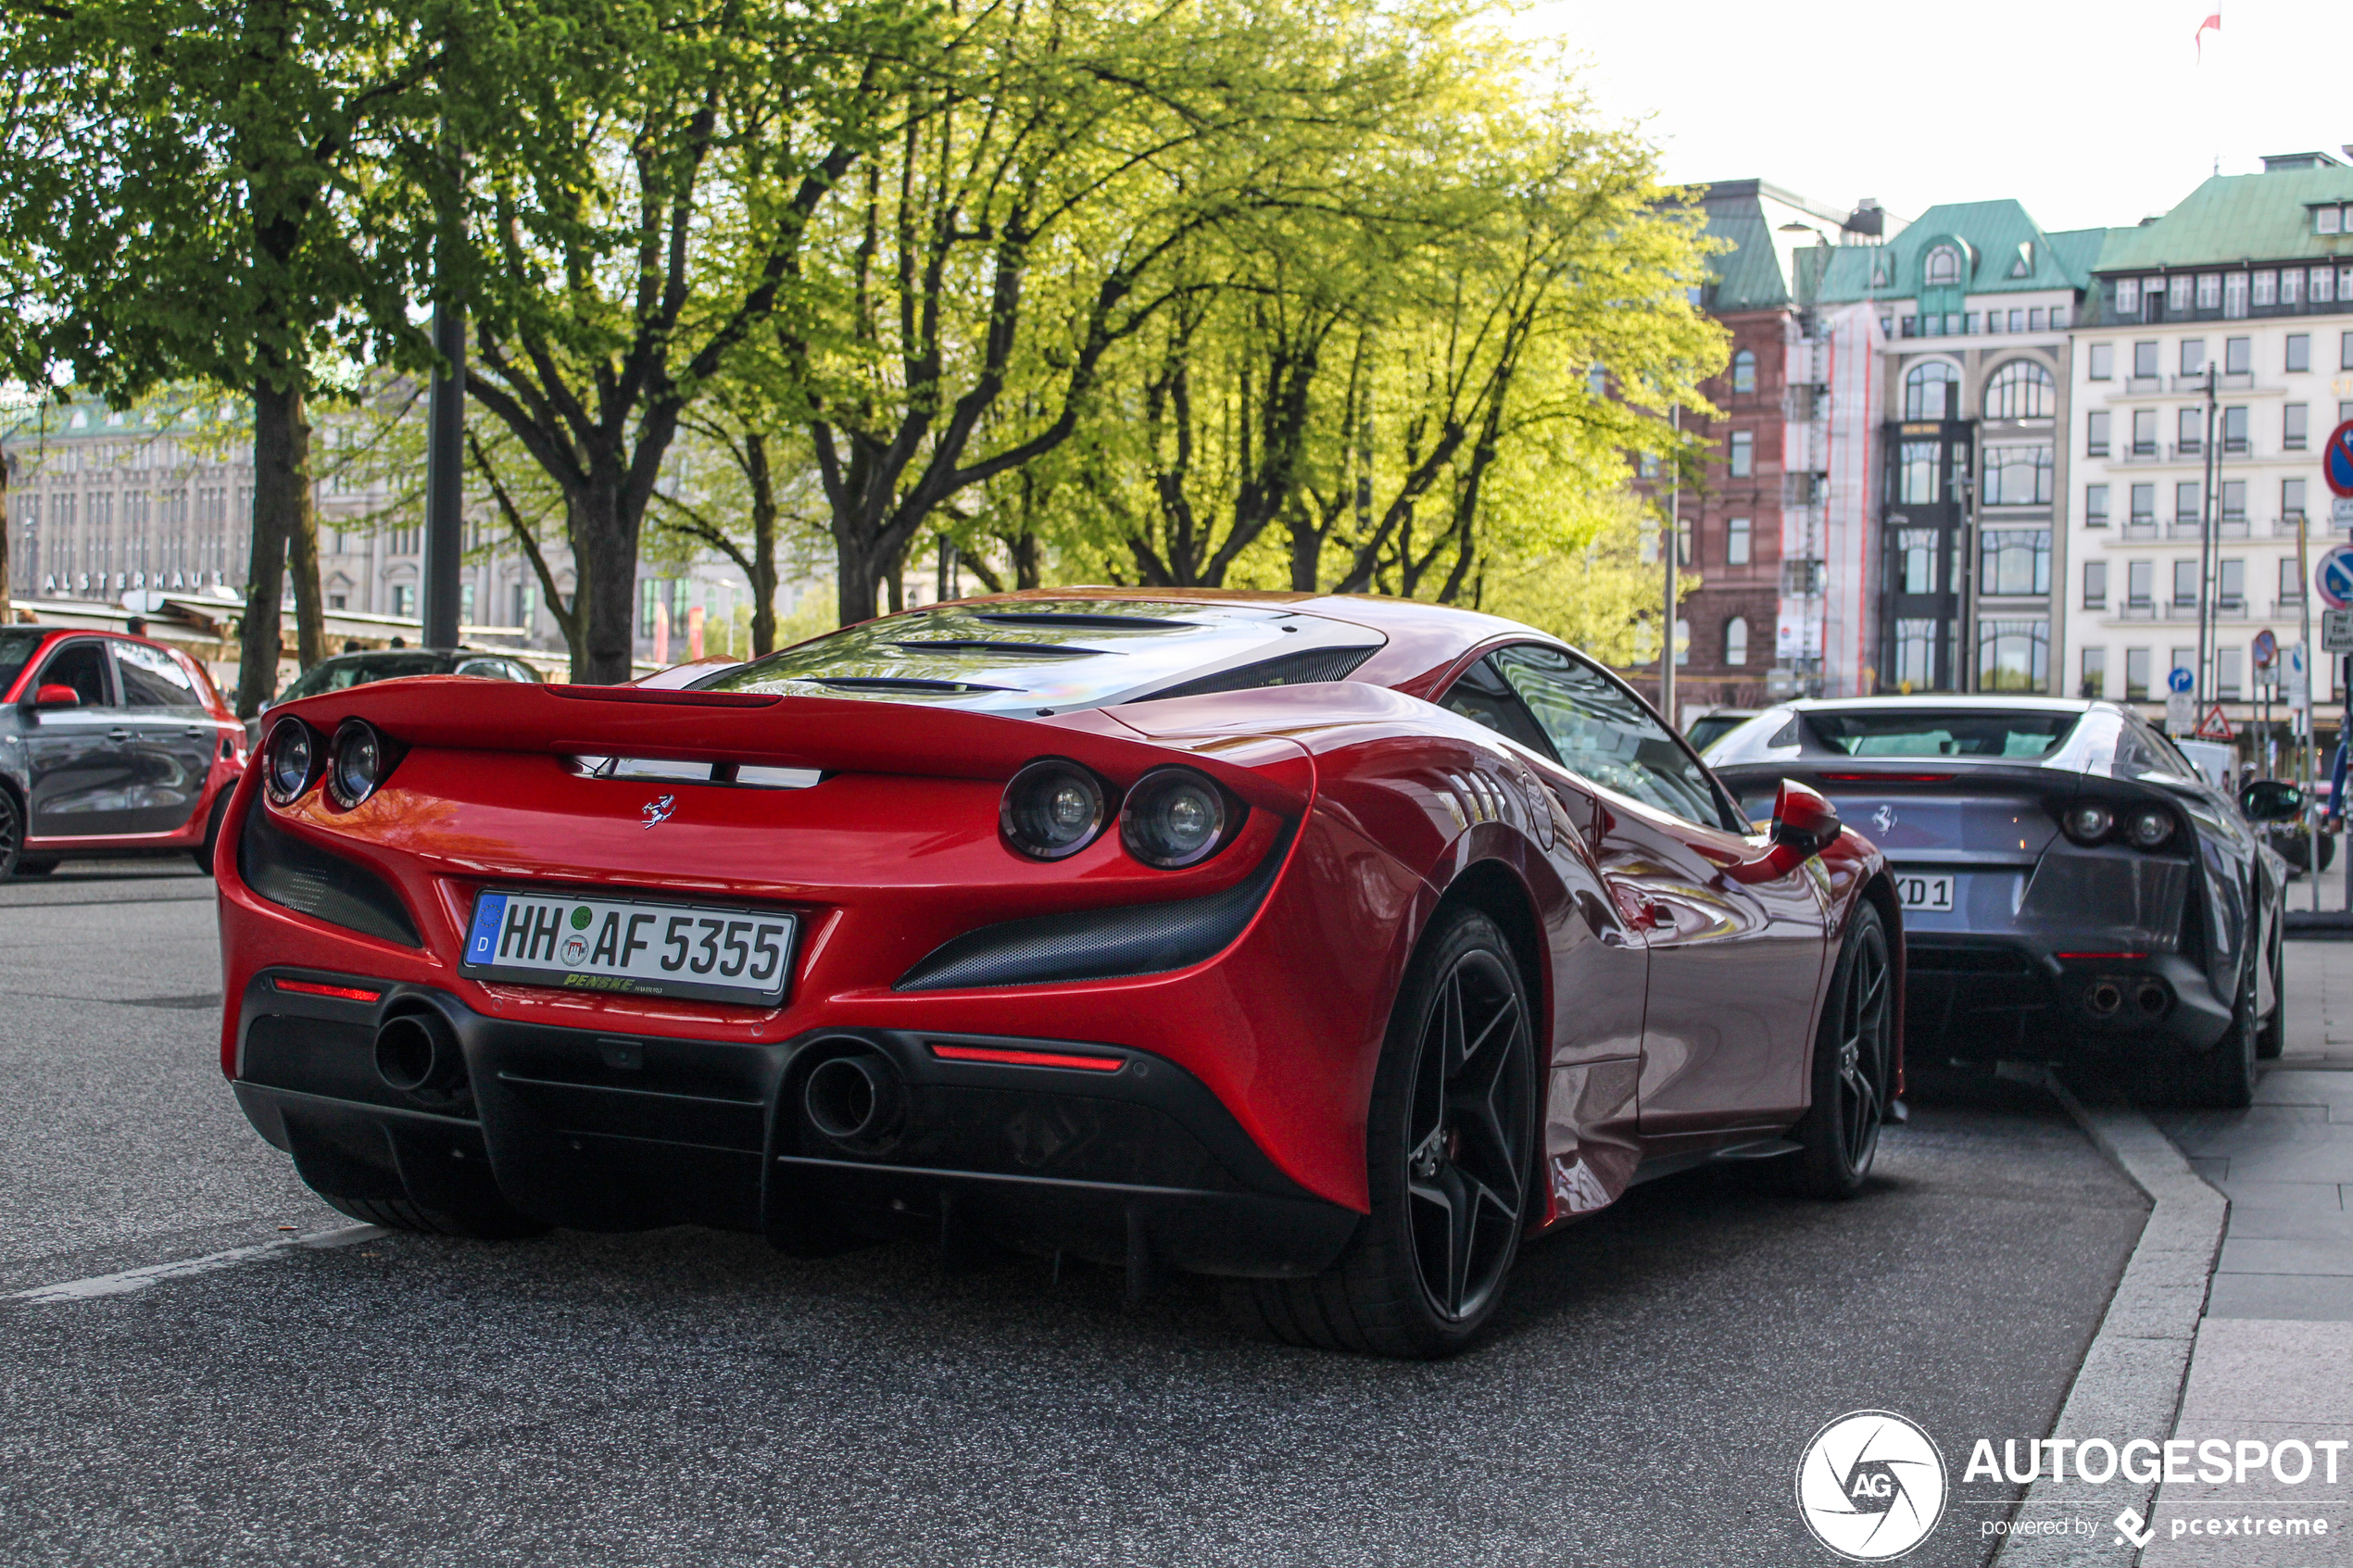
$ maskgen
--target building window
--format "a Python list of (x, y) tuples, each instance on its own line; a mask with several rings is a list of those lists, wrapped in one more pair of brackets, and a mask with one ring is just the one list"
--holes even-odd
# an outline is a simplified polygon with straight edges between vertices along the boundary
[(327, 595), (328, 608), (340, 611), (348, 609), (348, 596), (343, 592)]
[(1731, 362), (1731, 390), (1736, 393), (1754, 393), (1756, 386), (1756, 357), (1752, 351), (1742, 349), (1733, 355)]
[(2308, 333), (2294, 333), (2287, 335), (2284, 341), (2284, 370), (2289, 372), (2308, 372), (2310, 366), (2310, 339)]
[(2030, 360), (2012, 360), (1996, 371), (1984, 388), (1982, 415), (1985, 420), (2012, 420), (2052, 417), (2056, 408), (2056, 384), (2050, 370)]
[(2204, 339), (2183, 339), (2180, 345), (2179, 362), (2179, 373), (2183, 376), (2196, 376), (2204, 374), (2206, 361)]
[(1690, 663), (1691, 626), (1688, 619), (1680, 618), (1675, 621), (1673, 629), (1674, 647), (1673, 654), (1675, 665), (1680, 668)]
[(2177, 417), (2177, 452), (2182, 455), (2197, 455), (2202, 451), (2203, 414), (2202, 409), (2194, 407), (2179, 409)]
[(2277, 600), (2281, 608), (2294, 608), (2300, 606), (2302, 598), (2302, 580), (2297, 562), (2294, 557), (2282, 557), (2277, 563)]
[(1979, 687), (1983, 690), (2020, 693), (2039, 693), (2047, 690), (2048, 621), (2042, 620), (1988, 621), (1981, 624)]
[(2084, 521), (2086, 528), (2107, 528), (2109, 519), (2109, 485), (2103, 483), (2087, 485), (2085, 490)]
[(2346, 370), (2353, 370), (2353, 332), (2341, 332), (2340, 359), (2340, 368)]
[(2306, 479), (2302, 477), (2284, 478), (2281, 483), (2281, 514), (2284, 520), (2292, 521), (2302, 518), (2306, 508)]
[(2154, 457), (2157, 453), (2157, 412), (2153, 409), (2138, 409), (2133, 413), (2133, 455), (2138, 457)]
[(1723, 658), (1726, 667), (1742, 668), (1748, 662), (1748, 624), (1743, 617), (1732, 617), (1725, 622), (1723, 633)]
[(2331, 303), (2335, 298), (2334, 270), (2328, 265), (2310, 268), (2309, 275), (2309, 298), (2310, 303), (2317, 305)]
[(2102, 647), (2086, 647), (2082, 650), (2079, 696), (2086, 700), (2102, 700), (2106, 696), (2106, 649)]
[(2217, 647), (2217, 696), (2223, 700), (2239, 700), (2242, 696), (2244, 650), (2233, 647)]
[(2138, 378), (2154, 378), (2159, 375), (2159, 345), (2156, 342), (2136, 342), (2133, 345), (2133, 377)]
[(2153, 525), (2156, 520), (2154, 500), (2155, 483), (2145, 483), (2132, 484), (2130, 494), (2131, 508), (2128, 522), (2137, 525)]
[(641, 596), (638, 636), (648, 639), (653, 633), (657, 607), (660, 601), (660, 584), (657, 579), (646, 578), (640, 580), (640, 593)]
[(415, 587), (408, 583), (396, 583), (392, 586), (392, 604), (394, 616), (397, 618), (411, 618), (415, 612)]
[(2103, 343), (2088, 345), (2088, 380), (2106, 381), (2113, 378), (2113, 344)]
[(2337, 206), (2317, 206), (2313, 208), (2314, 232), (2318, 234), (2334, 234), (2342, 232), (2341, 210)]
[(2136, 560), (2129, 563), (2127, 572), (2127, 608), (2153, 608), (2154, 561)]
[(1754, 470), (1754, 433), (1747, 432), (1732, 432), (1729, 438), (1729, 472), (1731, 477), (1740, 478), (1752, 476)]
[(1981, 544), (1981, 591), (1990, 596), (2009, 596), (2047, 594), (2051, 534), (2048, 529), (2004, 529), (1985, 530)]
[(1934, 656), (1938, 622), (1931, 619), (1906, 619), (1895, 621), (1894, 676), (1898, 688), (1906, 692), (1931, 689), (1934, 684)]
[(510, 624), (529, 631), (535, 627), (536, 616), (536, 584), (518, 583), (512, 585), (510, 619)]
[(2202, 492), (2200, 481), (2187, 481), (2176, 483), (2176, 501), (2174, 518), (2175, 523), (2195, 524), (2202, 522)]
[(2143, 648), (2126, 650), (2124, 700), (2136, 702), (2147, 700), (2149, 695), (2150, 650)]
[(2277, 272), (2271, 270), (2258, 270), (2251, 276), (2251, 304), (2256, 307), (2270, 307), (2275, 305), (2277, 298)]
[(2111, 415), (2108, 410), (2093, 410), (2087, 415), (2087, 456), (2105, 457), (2109, 455), (2110, 443)]
[(2108, 601), (2108, 562), (2095, 559), (2083, 562), (2082, 607), (2086, 608), (2105, 608)]
[(1726, 559), (1728, 566), (1744, 566), (1750, 564), (1752, 558), (1752, 521), (1747, 518), (1733, 518), (1727, 521), (1726, 529)]
[(2065, 330), (2069, 323), (2070, 313), (2070, 307), (2066, 305), (2055, 305), (2048, 309), (2048, 328), (2054, 332)]
[(1936, 571), (1939, 534), (1937, 529), (1899, 529), (1894, 562), (1897, 594), (1924, 595), (1937, 592)]
[(1942, 500), (1939, 480), (1939, 443), (1931, 442), (1905, 442), (1900, 445), (1897, 471), (1898, 499), (1902, 503), (1919, 505), (1934, 504)]
[(1993, 506), (2048, 505), (2052, 496), (2053, 455), (2049, 446), (2039, 445), (1996, 445), (1986, 448), (1983, 470), (1983, 503)]
[(2198, 275), (2196, 282), (2196, 307), (2201, 311), (2221, 308), (2222, 302), (2221, 275), (2208, 273)]
[(2222, 451), (2226, 454), (2244, 455), (2249, 450), (2249, 428), (2248, 408), (2242, 407), (2225, 407), (2221, 411)]
[(2189, 274), (2171, 276), (2167, 281), (2166, 309), (2173, 315), (2186, 315), (2191, 310), (2194, 281)]
[(2226, 610), (2243, 610), (2245, 604), (2245, 560), (2238, 558), (2219, 560), (2218, 603)]
[[(1981, 331), (1981, 314), (1977, 312), (1966, 312), (1964, 332), (1966, 335), (1978, 335)], [(1998, 332), (2000, 328), (1996, 325), (1990, 330)]]
[(1929, 252), (1924, 264), (1924, 282), (1931, 286), (1954, 284), (1961, 280), (1961, 257), (1957, 249), (1950, 245), (1939, 245)]
[(2247, 315), (2249, 296), (2249, 281), (2247, 273), (2234, 272), (2225, 276), (2222, 288), (2222, 309), (2226, 319), (2243, 319)]
[(1906, 374), (1905, 384), (1905, 419), (1908, 420), (1945, 420), (1958, 417), (1958, 370), (1944, 361), (1929, 361), (1913, 367)]
[(2243, 480), (2226, 480), (2220, 485), (2220, 520), (2224, 522), (2245, 522), (2246, 518), (2246, 482)]
[(2116, 281), (2114, 287), (2114, 297), (2119, 317), (2126, 319), (2139, 315), (2141, 311), (2141, 284), (2138, 279), (2126, 278)]
[(2292, 451), (2301, 451), (2307, 448), (2309, 430), (2309, 406), (2301, 403), (2284, 405), (2283, 412), (2283, 449)]
[(2252, 374), (2252, 339), (2246, 337), (2226, 338), (2224, 370), (2226, 374)]
[(2304, 278), (2303, 270), (2299, 268), (2284, 270), (2280, 274), (2279, 286), (2280, 304), (2284, 307), (2296, 307), (2300, 303)]
[(2173, 562), (2172, 604), (2178, 608), (2195, 607), (2198, 602), (2198, 578), (2199, 563), (2192, 558)]

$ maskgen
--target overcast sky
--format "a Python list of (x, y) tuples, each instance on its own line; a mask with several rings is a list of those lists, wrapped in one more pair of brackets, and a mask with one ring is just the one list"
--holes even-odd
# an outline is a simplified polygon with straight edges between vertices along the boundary
[[(2046, 230), (2128, 224), (2168, 208), (2212, 172), (2257, 172), (2262, 153), (2340, 149), (2353, 135), (2353, 0), (1977, 0), (1966, 5), (1817, 0), (1806, 5), (1705, 0), (1668, 6), (1629, 0), (1533, 0), (1516, 25), (1583, 52), (1599, 105), (1616, 117), (1643, 119), (1676, 182), (1757, 176), (1842, 210), (1867, 194), (1909, 220), (1932, 203), (2016, 196)], [(2223, 30), (2207, 33), (2202, 65), (2192, 42), (2201, 19), (2219, 8)]]

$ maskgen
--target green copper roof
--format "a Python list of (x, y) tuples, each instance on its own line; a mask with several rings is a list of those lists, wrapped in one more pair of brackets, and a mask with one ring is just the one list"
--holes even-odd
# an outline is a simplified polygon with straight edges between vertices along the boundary
[[(2088, 286), (2087, 258), (2105, 231), (2077, 231), (2056, 236), (2042, 231), (2018, 201), (2004, 199), (1931, 207), (1884, 246), (1839, 246), (1824, 270), (1818, 297), (1826, 304), (1872, 299), (1910, 299), (1921, 293), (1925, 257), (1942, 241), (1959, 242), (1966, 256), (1961, 289), (1969, 295)], [(2023, 275), (2011, 275), (2023, 255), (2028, 264)]]
[(2301, 258), (2353, 257), (2353, 235), (2315, 235), (2306, 204), (2353, 199), (2353, 168), (2328, 167), (2209, 178), (2162, 218), (2140, 227), (2112, 230), (2095, 265), (2103, 272)]
[(1700, 203), (1705, 214), (1705, 234), (1719, 247), (1709, 260), (1714, 278), (1707, 307), (1719, 313), (1786, 307), (1793, 303), (1777, 256), (1770, 225), (1758, 200), (1759, 181), (1720, 182), (1705, 189)]

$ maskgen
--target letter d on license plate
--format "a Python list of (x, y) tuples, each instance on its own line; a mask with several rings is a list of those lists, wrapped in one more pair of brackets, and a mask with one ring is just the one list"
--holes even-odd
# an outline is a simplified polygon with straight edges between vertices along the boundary
[(460, 969), (469, 977), (589, 992), (693, 998), (774, 1006), (785, 998), (798, 917), (773, 909), (485, 890), (476, 897)]

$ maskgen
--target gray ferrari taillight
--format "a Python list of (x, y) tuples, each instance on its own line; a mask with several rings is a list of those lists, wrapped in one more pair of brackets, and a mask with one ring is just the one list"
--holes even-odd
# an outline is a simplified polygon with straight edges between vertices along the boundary
[(1087, 769), (1064, 759), (1049, 758), (1028, 763), (1010, 782), (1000, 802), (1000, 833), (1006, 843), (1020, 853), (1038, 859), (1061, 859), (1084, 848), (1101, 833), (1109, 814), (1103, 787)]
[(278, 805), (289, 805), (308, 789), (315, 777), (319, 747), (308, 726), (301, 720), (288, 716), (272, 727), (266, 743), (264, 782), (270, 797)]

